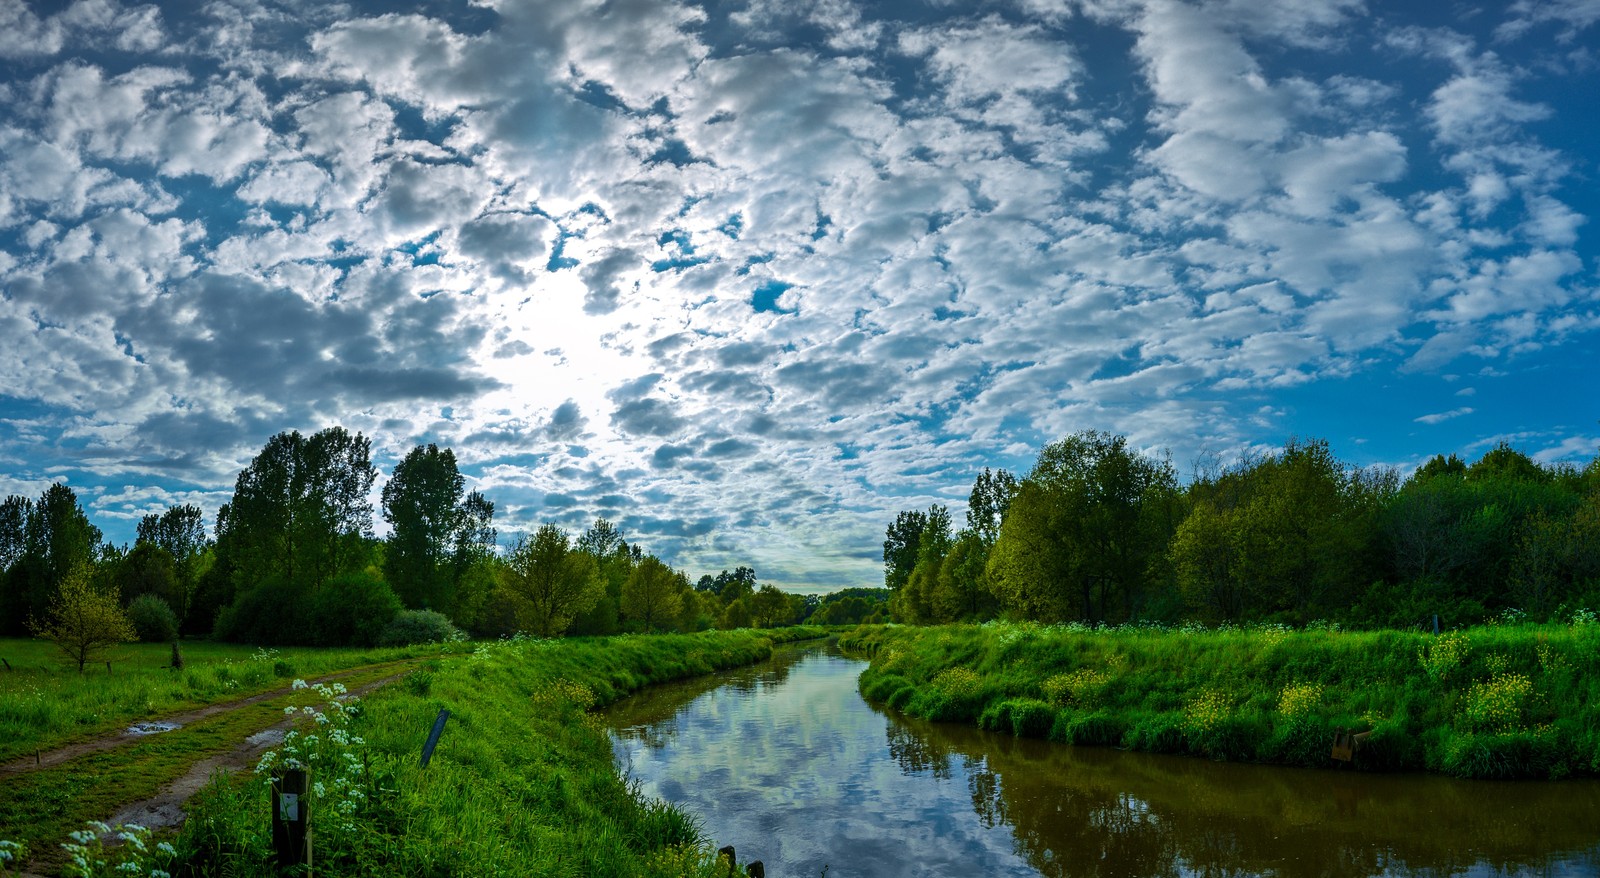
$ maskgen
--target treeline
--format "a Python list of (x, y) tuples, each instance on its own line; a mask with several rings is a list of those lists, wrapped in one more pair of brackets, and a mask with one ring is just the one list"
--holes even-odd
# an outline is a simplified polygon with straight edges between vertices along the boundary
[(1170, 460), (1130, 450), (1124, 437), (1087, 430), (1044, 447), (1032, 469), (1020, 479), (1002, 470), (984, 469), (973, 485), (964, 528), (954, 531), (946, 506), (901, 512), (887, 528), (883, 554), (893, 616), (904, 622), (980, 621), (998, 616), (1052, 622), (1206, 621), (1211, 623), (1336, 621), (1359, 627), (1411, 627), (1439, 615), (1445, 625), (1467, 625), (1505, 613), (1540, 620), (1600, 605), (1600, 457), (1583, 467), (1541, 464), (1502, 442), (1470, 465), (1455, 456), (1436, 456), (1403, 481), (1393, 468), (1357, 468), (1339, 462), (1325, 441), (1290, 441), (1277, 453), (1245, 456), (1225, 466), (1215, 461), (1182, 487)]
[(396, 465), (381, 493), (381, 513), (391, 532), (377, 540), (370, 494), (378, 476), (368, 439), (335, 426), (307, 436), (293, 430), (273, 436), (237, 478), (232, 499), (219, 510), (213, 534), (207, 534), (200, 508), (184, 504), (142, 518), (132, 548), (106, 543), (69, 486), (54, 483), (36, 500), (11, 495), (0, 506), (0, 635), (25, 635), (49, 613), (69, 577), (87, 577), (99, 591), (115, 594), (144, 640), (168, 640), (180, 633), (268, 645), (375, 645), (437, 640), (463, 633), (494, 638), (520, 631), (543, 636), (781, 626), (801, 623), (848, 624), (885, 617), (886, 592), (876, 588), (808, 598), (759, 583), (749, 566), (702, 577), (697, 583), (639, 546), (603, 517), (576, 538), (551, 523), (500, 548), (493, 501), (467, 488), (451, 449), (417, 445)]

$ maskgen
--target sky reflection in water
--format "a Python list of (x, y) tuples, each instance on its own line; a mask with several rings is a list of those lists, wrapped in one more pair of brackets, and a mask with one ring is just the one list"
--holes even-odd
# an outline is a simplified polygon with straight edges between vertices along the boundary
[(1600, 874), (1600, 782), (1508, 784), (1219, 764), (1202, 760), (1062, 746), (911, 720), (876, 709), (860, 699), (854, 683), (864, 663), (817, 651), (789, 650), (771, 662), (743, 671), (648, 691), (609, 710), (618, 762), (650, 794), (687, 807), (719, 845), (734, 844), (742, 861), (761, 858), (774, 878), (860, 876), (1170, 876), (1589, 875)]

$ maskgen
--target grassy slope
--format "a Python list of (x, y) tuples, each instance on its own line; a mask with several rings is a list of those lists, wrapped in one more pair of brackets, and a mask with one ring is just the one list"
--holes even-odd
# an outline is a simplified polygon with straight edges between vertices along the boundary
[(841, 640), (842, 646), (871, 654), (872, 662), (859, 683), (865, 697), (928, 719), (973, 722), (987, 728), (1062, 741), (1284, 764), (1326, 766), (1336, 728), (1373, 731), (1356, 765), (1377, 770), (1425, 769), (1467, 777), (1552, 777), (1600, 771), (1600, 625), (1487, 627), (1437, 637), (1414, 633), (1259, 630), (1194, 631), (1150, 629), (1086, 630), (1019, 625), (861, 628)]
[[(91, 666), (82, 674), (62, 662), (60, 653), (49, 641), (0, 637), (0, 653), (13, 668), (8, 672), (0, 668), (0, 762), (123, 728), (135, 721), (284, 687), (294, 677), (310, 678), (355, 667), (441, 653), (440, 645), (379, 649), (293, 649), (264, 651), (233, 644), (186, 642), (182, 647), (185, 669), (176, 673), (168, 669), (172, 647), (167, 644), (128, 644), (111, 651), (112, 669), (109, 673), (103, 664)], [(456, 652), (470, 650), (467, 645), (455, 645)]]
[[(348, 748), (350, 764), (363, 766), (352, 776), (365, 797), (347, 827), (321, 817), (316, 856), (320, 875), (727, 876), (689, 816), (669, 806), (641, 799), (615, 769), (608, 734), (589, 709), (651, 684), (755, 662), (770, 656), (772, 640), (820, 636), (819, 629), (786, 629), (779, 632), (730, 632), (501, 643), (484, 647), (468, 659), (426, 669), (368, 699), (350, 730), (365, 742)], [(242, 785), (215, 784), (204, 794), (177, 842), (181, 858), (174, 874), (264, 875), (266, 843), (262, 780), (254, 778)], [(441, 707), (452, 714), (429, 769), (417, 767), (421, 744)], [(321, 808), (324, 815), (339, 806), (331, 798)]]

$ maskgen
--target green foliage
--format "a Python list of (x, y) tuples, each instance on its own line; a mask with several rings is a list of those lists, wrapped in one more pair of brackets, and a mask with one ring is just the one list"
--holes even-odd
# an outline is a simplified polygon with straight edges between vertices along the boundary
[(52, 642), (82, 672), (86, 664), (100, 659), (109, 648), (121, 643), (138, 641), (138, 635), (110, 588), (93, 583), (91, 569), (84, 563), (68, 572), (50, 603), (45, 617), (30, 623), (36, 635)]
[(448, 617), (436, 611), (424, 610), (400, 610), (378, 638), (381, 646), (405, 646), (415, 644), (448, 643), (464, 640), (464, 634), (452, 624)]
[(667, 626), (679, 616), (682, 606), (681, 592), (689, 590), (687, 581), (680, 581), (683, 577), (653, 555), (644, 557), (628, 577), (622, 588), (620, 607), (623, 617), (644, 631), (654, 631)]
[(384, 561), (385, 575), (407, 607), (453, 613), (458, 620), (470, 617), (475, 595), (462, 595), (462, 578), (470, 573), (472, 564), (491, 550), (496, 538), (492, 523), (495, 506), (476, 492), (464, 493), (465, 485), (452, 450), (431, 445), (414, 447), (396, 466), (382, 493), (384, 519), (391, 525)]
[[(355, 646), (368, 647), (377, 645), (402, 608), (402, 604), (388, 584), (373, 572), (341, 574), (330, 579), (314, 593), (310, 603), (310, 643), (320, 646)], [(305, 639), (293, 638), (291, 642), (305, 643)]]
[(594, 556), (571, 549), (567, 534), (553, 524), (545, 524), (531, 538), (519, 537), (505, 558), (503, 572), (505, 589), (518, 601), (518, 620), (523, 629), (543, 637), (557, 636), (566, 631), (575, 617), (591, 609), (604, 593), (604, 585)]
[(135, 598), (127, 607), (127, 615), (135, 630), (139, 641), (164, 643), (174, 641), (178, 633), (178, 621), (176, 615), (165, 599), (154, 594), (147, 593)]
[(1367, 770), (1431, 770), (1471, 777), (1544, 777), (1600, 774), (1600, 626), (1589, 622), (1579, 624), (1492, 626), (1448, 633), (1344, 632), (1330, 626), (1294, 631), (1279, 625), (1224, 627), (1129, 625), (1093, 629), (1080, 624), (989, 623), (982, 626), (862, 627), (840, 639), (840, 646), (871, 657), (859, 685), (865, 698), (923, 718), (969, 722), (1014, 734), (1226, 759), (1325, 767), (1334, 730), (1370, 731), (1355, 766)]

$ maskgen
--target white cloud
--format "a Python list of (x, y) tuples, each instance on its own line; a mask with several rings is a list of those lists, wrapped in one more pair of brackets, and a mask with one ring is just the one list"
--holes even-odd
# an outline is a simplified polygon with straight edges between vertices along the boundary
[(1424, 415), (1414, 418), (1414, 422), (1430, 425), (1435, 425), (1443, 422), (1474, 413), (1474, 409), (1470, 407), (1463, 407), (1443, 412)]

